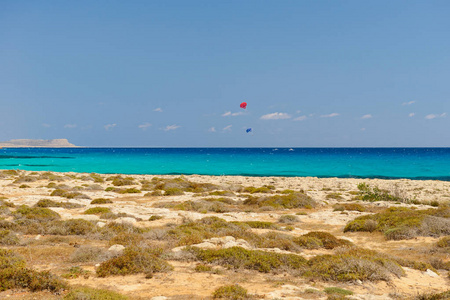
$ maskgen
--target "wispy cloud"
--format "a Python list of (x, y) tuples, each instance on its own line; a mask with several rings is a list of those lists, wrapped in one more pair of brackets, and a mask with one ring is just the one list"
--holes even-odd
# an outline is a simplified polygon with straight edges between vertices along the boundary
[(307, 119), (307, 116), (306, 115), (302, 115), (302, 116), (297, 117), (292, 120), (294, 121), (303, 121)]
[(330, 113), (332, 114), (323, 115), (319, 116), (323, 118), (328, 118), (335, 117), (341, 115), (338, 113)]
[(77, 125), (75, 124), (68, 124), (64, 125), (64, 128), (67, 128), (72, 129), (77, 127)]
[(243, 112), (237, 112), (233, 113), (230, 111), (226, 112), (222, 114), (223, 117), (230, 116), (238, 116), (243, 114)]
[(163, 112), (162, 108), (157, 108), (152, 111), (159, 112)]
[(359, 130), (364, 131), (366, 130), (366, 128), (362, 128)]
[(260, 119), (265, 120), (285, 119), (289, 119), (292, 116), (286, 113), (276, 112), (273, 113), (264, 115), (260, 117)]
[(181, 126), (174, 124), (173, 125), (169, 125), (164, 128), (164, 131), (168, 131), (175, 130), (181, 127)]
[(215, 127), (212, 127), (207, 130), (210, 132), (216, 132), (216, 131)]
[(142, 124), (141, 124), (137, 127), (144, 130), (145, 130), (149, 127), (153, 125), (147, 122)]
[(225, 127), (224, 126), (223, 131), (230, 131), (232, 126), (233, 125), (229, 125)]
[(414, 104), (416, 101), (408, 101), (410, 102), (406, 102), (402, 103), (403, 106), (408, 105)]
[(105, 130), (109, 130), (112, 129), (118, 125), (114, 123), (115, 124), (108, 124), (104, 125)]
[(46, 123), (43, 123), (42, 126), (46, 128), (52, 127), (51, 126), (51, 125)]
[(365, 115), (364, 115), (360, 118), (363, 119), (369, 119), (373, 117), (371, 114), (367, 114)]
[(407, 116), (412, 117), (416, 116), (415, 115), (415, 113), (411, 113)]
[(447, 113), (443, 113), (441, 114), (430, 114), (426, 116), (425, 115), (425, 119), (430, 119), (441, 118), (446, 117)]

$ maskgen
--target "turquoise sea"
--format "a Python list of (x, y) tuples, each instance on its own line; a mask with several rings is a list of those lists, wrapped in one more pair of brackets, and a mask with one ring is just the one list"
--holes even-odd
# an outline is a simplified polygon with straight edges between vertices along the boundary
[(450, 180), (450, 148), (5, 148), (0, 150), (0, 169), (17, 169), (39, 171), (115, 173), (134, 174), (187, 174), (265, 176), (302, 176), (357, 178), (396, 178)]

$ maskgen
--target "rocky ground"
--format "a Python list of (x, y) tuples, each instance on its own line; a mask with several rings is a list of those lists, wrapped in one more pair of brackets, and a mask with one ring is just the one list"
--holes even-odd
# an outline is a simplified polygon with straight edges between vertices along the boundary
[[(449, 205), (450, 199), (450, 182), (439, 181), (278, 177), (111, 175), (92, 174), (18, 171), (0, 171), (0, 247), (22, 257), (28, 268), (38, 271), (49, 271), (67, 284), (63, 289), (49, 291), (45, 288), (31, 291), (28, 286), (15, 283), (9, 289), (0, 281), (0, 299), (68, 299), (69, 291), (82, 287), (113, 291), (131, 299), (210, 299), (221, 296), (217, 289), (227, 285), (240, 286), (246, 290), (246, 297), (256, 299), (412, 299), (430, 294), (441, 294), (444, 300), (449, 289), (450, 248), (446, 236), (450, 235)], [(147, 260), (153, 260), (161, 265), (148, 265), (141, 257), (136, 268), (123, 262), (119, 267), (116, 258), (124, 258), (128, 249), (136, 249)], [(270, 253), (278, 257), (260, 256), (254, 261), (217, 258), (223, 249), (247, 255)], [(389, 211), (399, 215), (377, 218), (363, 224), (366, 231), (345, 227), (356, 218), (378, 216)], [(353, 255), (350, 249), (371, 250), (370, 255), (378, 258), (363, 258), (363, 254)], [(291, 256), (303, 260), (295, 266), (282, 264)], [(330, 247), (317, 231), (329, 233), (334, 244)], [(319, 258), (325, 261), (331, 257), (334, 263), (322, 270), (325, 263), (318, 264)], [(75, 226), (67, 220), (80, 219), (87, 221)], [(280, 259), (281, 263), (272, 264), (272, 260)], [(69, 299), (91, 299), (79, 296)], [(48, 209), (58, 214), (49, 214)], [(414, 215), (418, 211), (426, 214)]]

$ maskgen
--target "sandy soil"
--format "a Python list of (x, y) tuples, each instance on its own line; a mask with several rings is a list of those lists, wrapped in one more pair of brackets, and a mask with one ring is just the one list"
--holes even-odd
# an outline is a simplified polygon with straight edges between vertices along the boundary
[[(81, 187), (80, 191), (90, 199), (70, 199), (70, 202), (81, 204), (81, 208), (71, 209), (52, 207), (64, 219), (81, 218), (106, 223), (112, 220), (102, 220), (98, 215), (85, 215), (84, 210), (100, 205), (90, 205), (91, 199), (101, 198), (111, 199), (114, 203), (101, 206), (109, 207), (113, 213), (125, 213), (133, 217), (116, 218), (115, 222), (128, 222), (140, 227), (161, 227), (171, 223), (180, 224), (184, 218), (195, 220), (210, 216), (217, 216), (228, 221), (261, 221), (278, 222), (279, 217), (285, 214), (307, 213), (298, 216), (299, 220), (287, 234), (295, 236), (318, 230), (330, 232), (339, 238), (348, 239), (358, 246), (384, 253), (427, 260), (429, 251), (439, 238), (419, 237), (409, 240), (387, 241), (381, 233), (342, 232), (346, 223), (369, 212), (347, 211), (343, 213), (332, 209), (334, 203), (352, 202), (359, 183), (363, 182), (389, 191), (404, 198), (413, 199), (419, 204), (384, 202), (362, 203), (378, 208), (393, 206), (411, 206), (419, 209), (432, 208), (431, 203), (448, 203), (450, 199), (450, 182), (410, 180), (352, 179), (327, 178), (214, 176), (182, 176), (186, 180), (199, 183), (211, 183), (224, 188), (273, 186), (280, 191), (285, 189), (302, 190), (320, 204), (314, 209), (274, 210), (268, 211), (235, 211), (223, 213), (204, 213), (153, 207), (157, 203), (170, 201), (181, 202), (189, 200), (195, 201), (200, 198), (193, 193), (175, 196), (144, 196), (145, 192), (138, 194), (121, 194), (104, 189), (113, 186), (110, 181), (95, 184), (89, 174), (52, 172), (58, 176), (63, 177), (63, 181), (52, 181), (56, 184), (64, 184), (70, 189)], [(352, 299), (406, 299), (425, 292), (441, 292), (449, 289), (450, 283), (447, 270), (438, 270), (439, 274), (404, 268), (406, 276), (392, 279), (388, 282), (357, 282), (343, 283), (314, 280), (286, 274), (268, 274), (245, 270), (234, 271), (224, 269), (216, 274), (195, 272), (197, 262), (175, 261), (168, 261), (175, 269), (168, 273), (157, 273), (148, 279), (142, 274), (101, 278), (95, 277), (95, 264), (82, 264), (83, 269), (91, 271), (90, 278), (67, 279), (70, 285), (81, 285), (117, 291), (134, 299), (195, 299), (209, 299), (216, 288), (226, 284), (238, 283), (247, 289), (249, 293), (260, 299), (326, 299), (327, 295), (322, 292), (311, 296), (304, 290), (311, 289), (322, 290), (326, 287), (340, 287), (353, 291)], [(78, 246), (96, 243), (100, 247), (108, 248), (107, 242), (95, 242), (71, 235), (65, 242), (43, 245), (28, 243), (17, 246), (0, 246), (4, 248), (16, 250), (24, 256), (30, 266), (39, 270), (50, 270), (58, 275), (72, 265), (67, 258)], [(0, 177), (0, 195), (17, 206), (23, 204), (32, 206), (42, 199), (66, 202), (66, 198), (49, 195), (55, 189), (47, 187), (49, 180), (14, 183), (17, 175)], [(45, 292), (35, 293), (8, 290), (0, 293), (0, 298), (17, 299), (58, 299), (62, 297)], [(322, 250), (305, 250), (297, 254), (309, 258), (333, 251)], [(132, 175), (136, 182), (150, 180), (155, 176), (145, 175)], [(45, 240), (45, 236), (22, 236), (23, 240)], [(21, 172), (20, 176), (37, 176), (43, 172)], [(238, 201), (243, 198), (237, 191), (231, 199)], [(149, 216), (162, 216), (160, 220), (148, 221)], [(87, 185), (99, 185), (99, 189), (88, 189)], [(264, 251), (287, 252), (275, 248)], [(157, 176), (161, 178), (176, 178), (179, 176)], [(258, 234), (265, 231), (261, 229), (254, 229)], [(141, 188), (141, 184), (137, 184), (129, 187)], [(450, 260), (449, 253), (443, 261)], [(106, 178), (114, 175), (101, 175)], [(20, 188), (23, 183), (29, 186)]]

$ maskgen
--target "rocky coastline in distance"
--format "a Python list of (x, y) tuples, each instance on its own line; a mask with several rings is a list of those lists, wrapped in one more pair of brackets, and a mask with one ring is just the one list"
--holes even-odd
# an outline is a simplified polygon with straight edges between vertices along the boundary
[(71, 143), (66, 139), (51, 139), (47, 140), (39, 139), (12, 139), (12, 140), (4, 142), (0, 142), (0, 148), (12, 148), (35, 147), (52, 148), (73, 147), (77, 147), (77, 146)]

